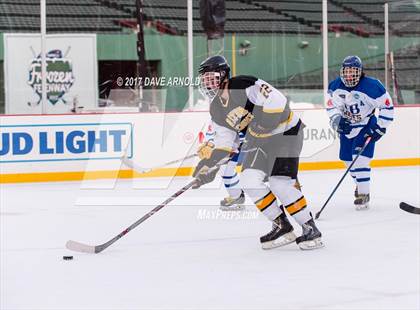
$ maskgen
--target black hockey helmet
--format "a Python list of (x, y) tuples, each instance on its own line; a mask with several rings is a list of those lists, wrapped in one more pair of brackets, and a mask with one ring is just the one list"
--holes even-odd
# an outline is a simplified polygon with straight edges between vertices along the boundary
[(202, 74), (206, 72), (222, 72), (222, 70), (225, 74), (225, 77), (229, 77), (230, 71), (230, 67), (227, 61), (224, 56), (219, 55), (215, 55), (217, 56), (212, 56), (203, 61), (200, 65), (199, 70), (198, 69), (199, 74)]
[(198, 71), (200, 80), (200, 84), (199, 89), (201, 93), (211, 101), (216, 95), (221, 85), (224, 80), (230, 78), (230, 67), (226, 59), (220, 55), (215, 56), (211, 56), (201, 63)]

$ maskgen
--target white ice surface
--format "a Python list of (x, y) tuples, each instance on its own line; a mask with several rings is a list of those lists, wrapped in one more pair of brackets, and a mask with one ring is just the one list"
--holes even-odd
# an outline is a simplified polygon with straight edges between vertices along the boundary
[[(63, 247), (68, 239), (94, 244), (105, 242), (142, 216), (188, 182), (187, 178), (180, 178), (171, 183), (168, 189), (151, 189), (164, 182), (157, 180), (136, 180), (135, 186), (149, 189), (132, 189), (133, 184), (130, 180), (119, 181), (114, 189), (106, 182), (91, 181), (82, 185), (78, 182), (38, 184), (1, 185), (1, 282), (0, 309), (420, 309), (420, 216), (407, 213), (399, 209), (398, 205), (401, 200), (419, 206), (420, 170), (416, 168), (374, 169), (372, 173), (371, 210), (355, 212), (352, 205), (354, 187), (350, 178), (346, 179), (318, 221), (326, 248), (313, 251), (300, 251), (295, 244), (268, 251), (260, 249), (259, 236), (269, 231), (272, 225), (262, 216), (252, 219), (198, 219), (200, 210), (217, 211), (219, 201), (225, 194), (223, 188), (188, 191), (99, 255), (72, 253)], [(319, 209), (344, 171), (301, 172), (300, 179), (308, 201), (315, 212)], [(247, 199), (248, 216), (258, 214)], [(62, 255), (74, 255), (74, 261), (62, 261)], [(91, 189), (104, 186), (112, 189)]]

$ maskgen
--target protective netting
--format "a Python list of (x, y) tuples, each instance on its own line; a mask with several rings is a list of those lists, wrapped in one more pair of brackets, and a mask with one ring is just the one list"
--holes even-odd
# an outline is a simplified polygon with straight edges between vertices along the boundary
[(390, 53), (387, 58), (388, 62), (388, 73), (389, 89), (395, 101), (399, 104), (416, 104), (420, 103), (420, 7), (420, 1), (416, 0), (394, 1), (389, 4), (389, 47)]

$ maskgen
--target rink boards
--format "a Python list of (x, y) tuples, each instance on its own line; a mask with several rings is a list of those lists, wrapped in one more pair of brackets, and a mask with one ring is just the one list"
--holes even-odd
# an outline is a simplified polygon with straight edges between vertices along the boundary
[[(159, 168), (147, 173), (140, 174), (134, 172), (122, 164), (120, 157), (125, 155), (141, 167), (157, 167), (167, 162), (183, 158), (194, 153), (199, 142), (199, 133), (207, 130), (209, 119), (209, 112), (185, 112), (181, 113), (114, 113), (92, 114), (34, 115), (0, 116), (0, 183), (51, 181), (64, 181), (90, 179), (115, 178), (185, 176), (190, 174), (198, 159), (191, 159), (163, 168)], [(420, 134), (418, 128), (420, 121), (420, 106), (410, 106), (396, 108), (395, 119), (384, 138), (377, 144), (375, 159), (372, 163), (372, 167), (420, 165)], [(296, 110), (306, 124), (300, 169), (305, 170), (338, 169), (344, 166), (338, 159), (338, 147), (337, 134), (329, 127), (327, 115), (323, 109)]]

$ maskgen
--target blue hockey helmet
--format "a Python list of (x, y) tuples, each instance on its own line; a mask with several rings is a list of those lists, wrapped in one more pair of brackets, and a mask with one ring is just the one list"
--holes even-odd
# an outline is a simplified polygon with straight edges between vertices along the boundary
[(340, 72), (340, 77), (344, 85), (348, 87), (355, 87), (359, 82), (363, 74), (363, 65), (361, 59), (357, 56), (348, 56), (343, 60)]

